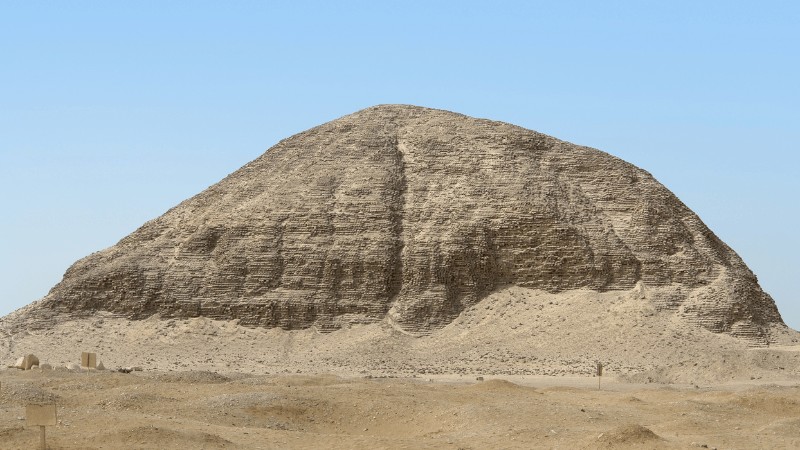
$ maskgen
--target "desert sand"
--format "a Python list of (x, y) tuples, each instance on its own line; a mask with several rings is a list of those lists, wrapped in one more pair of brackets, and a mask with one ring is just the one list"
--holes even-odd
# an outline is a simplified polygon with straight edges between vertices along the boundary
[[(65, 321), (48, 330), (34, 330), (13, 334), (0, 326), (0, 360), (4, 367), (26, 353), (34, 353), (57, 370), (0, 370), (2, 397), (0, 413), (0, 448), (28, 448), (38, 442), (38, 429), (24, 427), (25, 404), (54, 401), (58, 406), (60, 424), (48, 432), (51, 448), (79, 449), (256, 448), (685, 448), (797, 448), (800, 444), (800, 353), (795, 332), (784, 332), (781, 345), (753, 349), (738, 339), (686, 324), (667, 312), (654, 311), (633, 292), (600, 294), (584, 289), (558, 295), (513, 286), (487, 297), (447, 326), (426, 336), (411, 336), (387, 322), (346, 327), (335, 331), (264, 329), (204, 318), (129, 320), (102, 313), (91, 319)], [(68, 371), (63, 366), (80, 362), (81, 351), (96, 351), (107, 371)], [(597, 359), (605, 363), (601, 391), (594, 373)], [(114, 370), (134, 366), (143, 370), (125, 374)], [(603, 320), (584, 320), (598, 314)]]
[(787, 449), (800, 447), (800, 388), (796, 385), (742, 383), (714, 386), (623, 384), (611, 377), (604, 377), (602, 390), (597, 390), (597, 378), (530, 376), (486, 377), (484, 382), (465, 376), (402, 378), (359, 378), (328, 375), (258, 375), (196, 371), (146, 371), (127, 374), (108, 371), (31, 371), (3, 370), (0, 412), (0, 447), (7, 449), (35, 448), (39, 436), (37, 428), (24, 426), (24, 407), (27, 402), (54, 401), (58, 404), (58, 425), (47, 430), (50, 449), (145, 449), (404, 448), (482, 449), (487, 448), (652, 448)]

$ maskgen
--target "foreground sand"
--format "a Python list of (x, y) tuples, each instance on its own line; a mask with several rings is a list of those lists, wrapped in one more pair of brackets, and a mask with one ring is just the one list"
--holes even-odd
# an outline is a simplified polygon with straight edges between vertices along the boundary
[(31, 371), (1, 370), (0, 445), (3, 449), (35, 448), (39, 430), (23, 426), (24, 407), (26, 403), (53, 400), (58, 404), (59, 425), (48, 430), (50, 447), (60, 449), (345, 448), (452, 448), (695, 448), (800, 448), (800, 388), (794, 383), (761, 385), (740, 383), (715, 387), (680, 385), (634, 385), (604, 379), (603, 391), (598, 391), (595, 377), (506, 376), (514, 382), (489, 377), (481, 382), (466, 376), (438, 376), (431, 378), (343, 378), (331, 375), (257, 375), (195, 371), (114, 373), (110, 372)]

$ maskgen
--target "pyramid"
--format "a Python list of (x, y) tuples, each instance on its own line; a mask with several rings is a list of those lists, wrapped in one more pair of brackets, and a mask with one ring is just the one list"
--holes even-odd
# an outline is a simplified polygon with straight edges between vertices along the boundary
[(47, 296), (26, 310), (29, 322), (43, 326), (55, 320), (85, 317), (103, 311), (129, 319), (202, 317), (236, 321), (244, 326), (329, 331), (347, 326), (385, 321), (406, 333), (425, 334), (449, 324), (465, 310), (499, 289), (515, 286), (555, 293), (582, 288), (598, 292), (635, 291), (658, 312), (674, 314), (678, 320), (746, 340), (753, 345), (769, 345), (771, 325), (784, 326), (775, 304), (737, 254), (710, 231), (700, 218), (647, 172), (599, 150), (572, 144), (510, 124), (415, 106), (380, 105), (334, 120), (283, 140), (223, 180), (150, 221), (112, 247), (90, 255), (76, 262)]

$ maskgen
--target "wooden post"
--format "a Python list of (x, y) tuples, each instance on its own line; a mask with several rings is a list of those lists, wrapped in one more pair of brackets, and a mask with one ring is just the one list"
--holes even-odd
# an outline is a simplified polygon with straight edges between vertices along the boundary
[(598, 390), (602, 389), (601, 388), (601, 382), (603, 370), (603, 366), (601, 362), (598, 361), (597, 364), (598, 387)]

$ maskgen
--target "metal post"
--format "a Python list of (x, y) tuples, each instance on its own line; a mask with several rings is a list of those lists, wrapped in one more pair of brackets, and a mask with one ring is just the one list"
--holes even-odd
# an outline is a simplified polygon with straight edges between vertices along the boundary
[(47, 450), (46, 437), (46, 430), (45, 432), (46, 427), (43, 425), (41, 426), (40, 426), (41, 446), (41, 450)]

